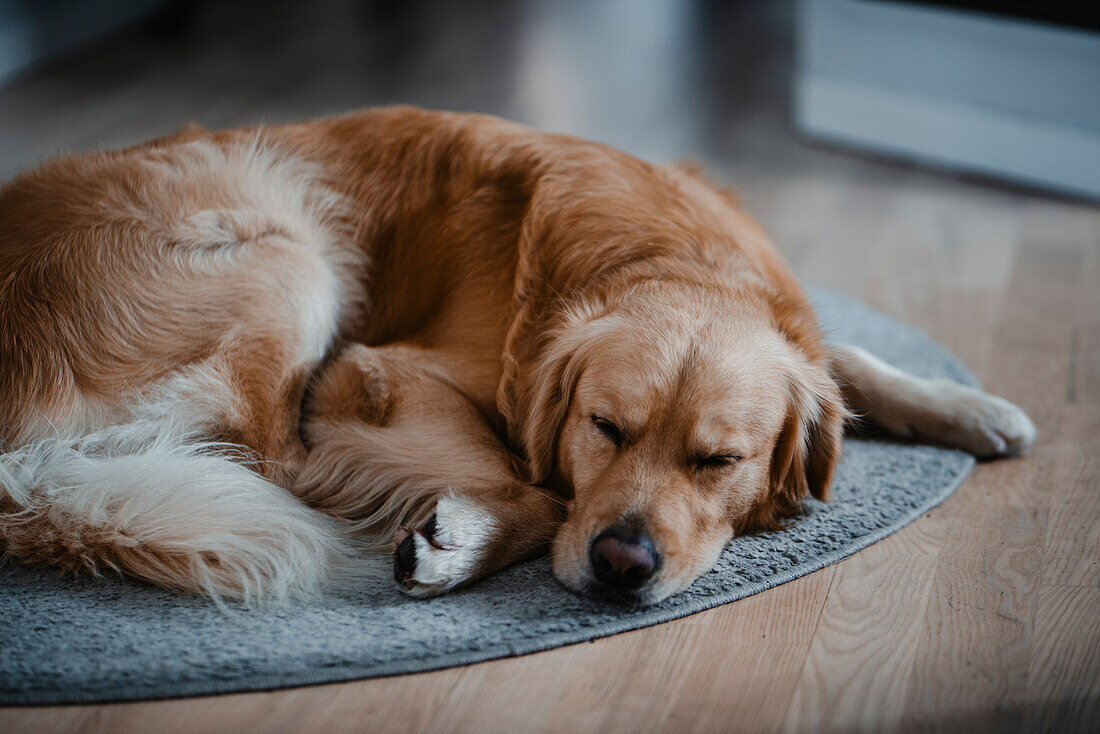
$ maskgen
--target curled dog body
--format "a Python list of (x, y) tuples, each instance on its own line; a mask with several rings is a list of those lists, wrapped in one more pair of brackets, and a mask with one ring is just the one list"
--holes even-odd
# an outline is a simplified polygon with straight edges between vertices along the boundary
[(907, 376), (860, 350), (824, 345), (810, 304), (768, 238), (731, 198), (688, 169), (652, 165), (605, 146), (537, 131), (490, 117), (391, 107), (290, 126), (211, 132), (195, 128), (127, 150), (65, 157), (13, 179), (0, 190), (0, 538), (5, 555), (73, 570), (117, 569), (170, 588), (259, 601), (313, 593), (355, 559), (347, 538), (365, 538), (394, 555), (396, 583), (414, 597), (442, 593), (534, 554), (551, 552), (557, 579), (574, 591), (640, 604), (654, 603), (690, 585), (735, 534), (780, 526), (808, 495), (826, 499), (844, 424), (854, 412), (898, 435), (956, 445), (986, 457), (1023, 453), (1034, 439), (1034, 427), (1016, 406), (969, 388)]

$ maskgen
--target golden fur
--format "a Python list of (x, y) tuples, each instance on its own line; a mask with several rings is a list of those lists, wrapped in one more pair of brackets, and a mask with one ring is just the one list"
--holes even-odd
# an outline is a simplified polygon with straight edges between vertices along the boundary
[[(127, 150), (62, 157), (18, 177), (0, 190), (0, 450), (0, 541), (7, 556), (74, 569), (114, 568), (172, 588), (259, 599), (309, 593), (353, 557), (343, 538), (350, 533), (398, 544), (398, 581), (410, 594), (437, 594), (552, 546), (555, 574), (575, 591), (597, 591), (588, 555), (593, 536), (622, 522), (650, 536), (661, 560), (659, 571), (628, 599), (647, 604), (682, 589), (708, 568), (733, 534), (778, 526), (810, 495), (826, 499), (854, 381), (877, 386), (884, 370), (858, 353), (827, 350), (804, 294), (765, 235), (734, 201), (688, 169), (652, 165), (603, 146), (486, 117), (394, 108), (287, 126), (213, 132), (195, 128)], [(954, 399), (945, 399), (936, 421), (920, 423), (917, 378), (906, 376), (859, 404), (872, 418), (930, 439), (947, 439), (978, 452), (1012, 454), (1030, 444), (1029, 422), (979, 394), (990, 425), (959, 430)]]

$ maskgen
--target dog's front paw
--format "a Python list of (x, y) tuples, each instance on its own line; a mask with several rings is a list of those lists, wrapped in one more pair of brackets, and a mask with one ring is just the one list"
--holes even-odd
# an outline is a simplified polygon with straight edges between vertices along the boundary
[(948, 413), (951, 419), (949, 441), (980, 458), (997, 458), (1023, 455), (1030, 449), (1036, 438), (1036, 427), (1022, 409), (1002, 398), (971, 388), (962, 388), (962, 394), (953, 400), (952, 406)]
[(439, 500), (435, 512), (420, 528), (402, 529), (395, 538), (394, 577), (400, 589), (411, 596), (428, 597), (441, 594), (479, 577), (485, 564), (485, 554), (495, 528), (494, 517), (481, 505), (464, 497), (450, 496)]

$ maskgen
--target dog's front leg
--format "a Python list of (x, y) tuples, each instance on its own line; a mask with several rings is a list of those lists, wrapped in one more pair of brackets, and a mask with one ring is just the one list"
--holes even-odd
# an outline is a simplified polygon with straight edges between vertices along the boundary
[(518, 484), (452, 492), (440, 497), (433, 514), (420, 526), (400, 530), (395, 537), (394, 570), (395, 579), (403, 591), (417, 597), (433, 596), (481, 578), (502, 568), (546, 551), (564, 517), (562, 500), (546, 489)]
[(401, 588), (415, 597), (441, 594), (547, 549), (564, 517), (563, 501), (549, 490), (523, 483), (514, 469), (514, 459), (469, 398), (456, 387), (457, 381), (440, 354), (407, 344), (378, 347), (350, 344), (334, 357), (318, 378), (308, 405), (305, 432), (312, 448), (292, 490), (308, 504), (347, 521), (351, 528), (385, 545), (393, 537), (395, 576)]
[(841, 388), (848, 407), (858, 419), (864, 419), (898, 437), (929, 441), (962, 449), (980, 458), (1008, 457), (1025, 453), (1034, 442), (1036, 433), (1033, 423), (1020, 408), (1001, 398), (949, 380), (921, 378), (900, 370), (875, 357), (865, 350), (854, 346), (837, 346), (832, 348), (831, 372)]

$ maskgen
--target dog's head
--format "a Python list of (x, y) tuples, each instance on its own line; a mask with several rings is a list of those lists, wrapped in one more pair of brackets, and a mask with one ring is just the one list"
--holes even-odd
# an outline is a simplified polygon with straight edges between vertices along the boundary
[(766, 298), (655, 282), (630, 287), (609, 301), (576, 303), (560, 312), (537, 357), (517, 386), (523, 418), (516, 427), (535, 481), (555, 481), (572, 493), (567, 517), (552, 546), (555, 576), (570, 589), (639, 604), (654, 603), (682, 590), (713, 565), (723, 548), (736, 533), (777, 527), (809, 495), (824, 499), (839, 451), (845, 408), (821, 358), (814, 359), (800, 348)]

